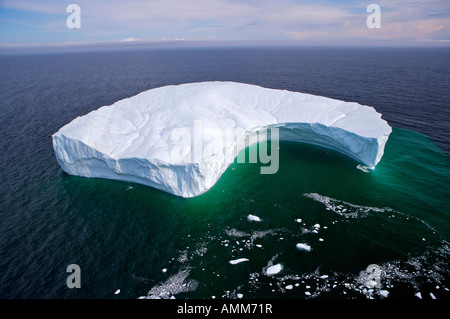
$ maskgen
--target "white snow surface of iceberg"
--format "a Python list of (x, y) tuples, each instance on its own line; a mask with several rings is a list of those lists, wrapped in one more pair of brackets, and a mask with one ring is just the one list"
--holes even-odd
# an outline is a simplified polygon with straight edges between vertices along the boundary
[[(374, 168), (383, 155), (385, 145), (392, 130), (388, 124), (374, 108), (353, 102), (346, 102), (325, 97), (234, 82), (199, 82), (155, 88), (96, 110), (75, 119), (52, 135), (53, 145), (58, 163), (65, 172), (72, 175), (119, 180), (147, 185), (183, 197), (193, 197), (204, 193), (213, 186), (242, 149), (257, 142), (259, 131), (278, 127), (280, 139), (314, 144), (343, 153), (370, 168)], [(189, 147), (180, 147), (180, 140), (185, 132), (192, 133)], [(199, 122), (203, 135), (199, 138), (195, 131), (199, 129)], [(226, 136), (230, 131), (236, 135), (230, 138)]]

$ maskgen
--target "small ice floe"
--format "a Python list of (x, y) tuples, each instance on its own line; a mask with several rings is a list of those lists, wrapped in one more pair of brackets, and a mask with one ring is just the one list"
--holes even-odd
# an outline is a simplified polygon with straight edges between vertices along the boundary
[(326, 275), (323, 275), (319, 277), (322, 279), (326, 279), (330, 276)]
[(420, 292), (417, 292), (415, 295), (417, 298), (422, 299), (422, 296)]
[(167, 268), (163, 268), (162, 271), (164, 273), (168, 272), (167, 271)]
[(389, 291), (385, 290), (380, 290), (379, 293), (381, 296), (385, 298), (388, 297), (389, 293)]
[(319, 238), (319, 241), (323, 242), (325, 240), (323, 238)]
[(313, 228), (312, 233), (316, 233), (317, 234), (320, 228), (320, 223), (319, 225), (318, 223), (314, 225)]
[(261, 222), (261, 218), (255, 215), (249, 214), (247, 217), (248, 220), (250, 221)]
[(433, 299), (437, 299), (436, 298), (434, 294), (430, 292), (431, 293), (429, 293), (431, 298)]
[(305, 291), (305, 295), (309, 296), (312, 294), (308, 291)]
[(309, 252), (310, 250), (311, 252), (311, 246), (308, 245), (303, 243), (297, 243), (296, 246), (297, 249)]
[(132, 186), (128, 186), (126, 189), (126, 190), (130, 190), (134, 188)]
[(270, 276), (273, 275), (277, 274), (282, 271), (282, 266), (281, 264), (278, 264), (271, 266), (266, 269), (266, 274)]
[(285, 289), (290, 290), (291, 290), (293, 289), (293, 285), (287, 285), (286, 287), (285, 285)]
[(366, 173), (369, 173), (369, 170), (370, 168), (366, 166), (359, 164), (357, 165), (357, 169), (358, 169)]
[(295, 222), (300, 223), (302, 222), (302, 219), (298, 218), (299, 219), (295, 219)]
[(193, 280), (186, 280), (190, 273), (190, 268), (185, 268), (180, 270), (177, 274), (170, 276), (166, 281), (159, 284), (151, 288), (151, 289), (147, 294), (147, 299), (167, 299), (180, 293), (185, 292), (194, 291), (199, 285), (197, 281)]
[(116, 295), (120, 293), (120, 289), (118, 289), (113, 293)]
[(237, 296), (240, 300), (241, 299), (243, 298), (243, 294), (239, 293), (238, 292)]
[(238, 258), (240, 259), (230, 260), (229, 263), (233, 265), (243, 262), (249, 261), (249, 259), (245, 258)]
[(254, 245), (259, 248), (262, 248), (262, 246), (263, 245), (259, 244)]

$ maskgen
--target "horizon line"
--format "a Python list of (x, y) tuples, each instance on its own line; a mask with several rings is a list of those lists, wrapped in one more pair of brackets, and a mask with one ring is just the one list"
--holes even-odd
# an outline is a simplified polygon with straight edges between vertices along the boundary
[(88, 51), (95, 50), (145, 49), (168, 48), (190, 48), (213, 47), (298, 47), (312, 48), (314, 47), (371, 48), (450, 48), (450, 40), (410, 41), (389, 41), (383, 40), (373, 41), (362, 41), (358, 42), (350, 41), (316, 41), (274, 40), (197, 40), (175, 39), (160, 39), (144, 40), (131, 38), (127, 38), (119, 41), (68, 42), (58, 43), (29, 43), (25, 44), (5, 43), (0, 43), (0, 55), (15, 53), (47, 53), (70, 52), (70, 49), (76, 49), (78, 53), (84, 49)]

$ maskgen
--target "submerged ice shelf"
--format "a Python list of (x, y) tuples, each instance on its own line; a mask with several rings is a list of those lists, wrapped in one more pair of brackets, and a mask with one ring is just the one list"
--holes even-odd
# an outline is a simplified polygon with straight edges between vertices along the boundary
[[(255, 143), (270, 139), (270, 129), (278, 129), (280, 139), (314, 144), (343, 153), (369, 168), (374, 168), (381, 158), (392, 127), (371, 107), (319, 96), (232, 82), (202, 82), (155, 88), (96, 110), (75, 119), (52, 136), (56, 157), (62, 169), (72, 175), (128, 181), (147, 185), (183, 197), (193, 197), (204, 193), (213, 186), (242, 149)], [(259, 134), (267, 130), (267, 135)]]

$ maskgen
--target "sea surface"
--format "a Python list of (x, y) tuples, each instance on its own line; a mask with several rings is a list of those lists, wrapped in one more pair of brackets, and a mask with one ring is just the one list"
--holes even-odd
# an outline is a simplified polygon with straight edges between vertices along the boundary
[[(449, 299), (450, 293), (450, 167), (450, 49), (338, 48), (261, 48), (193, 48), (153, 49), (128, 52), (98, 52), (0, 56), (0, 298), (308, 298), (375, 298)], [(233, 163), (210, 192), (194, 198), (184, 199), (145, 186), (117, 181), (69, 176), (61, 170), (53, 153), (51, 135), (74, 118), (151, 88), (182, 83), (217, 80), (240, 82), (325, 96), (374, 107), (393, 128), (382, 159), (374, 171), (367, 171), (353, 160), (338, 153), (307, 144), (280, 142), (280, 169), (275, 175), (260, 175), (260, 164)], [(68, 289), (69, 264), (79, 264), (81, 288)], [(249, 220), (248, 215), (258, 216), (261, 221)], [(376, 286), (370, 285), (374, 276), (379, 280)]]

